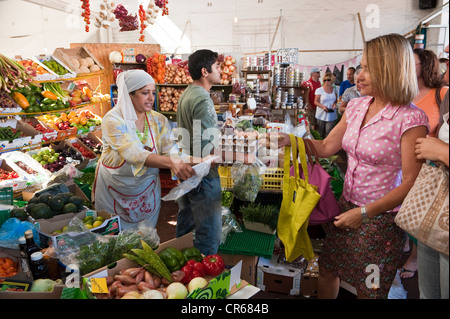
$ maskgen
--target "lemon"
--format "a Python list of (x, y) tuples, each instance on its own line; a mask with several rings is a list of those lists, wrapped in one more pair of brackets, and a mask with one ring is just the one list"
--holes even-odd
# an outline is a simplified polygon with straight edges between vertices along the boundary
[(96, 217), (95, 221), (99, 221), (103, 222), (104, 220), (105, 219), (101, 216), (97, 216), (99, 217)]
[(94, 219), (93, 216), (86, 216), (83, 220), (84, 223), (89, 223), (87, 222), (93, 223)]
[(94, 227), (92, 228), (94, 228), (98, 227), (102, 225), (102, 221), (95, 221), (92, 226)]
[(85, 224), (86, 228), (91, 229), (93, 228), (93, 225), (91, 224)]

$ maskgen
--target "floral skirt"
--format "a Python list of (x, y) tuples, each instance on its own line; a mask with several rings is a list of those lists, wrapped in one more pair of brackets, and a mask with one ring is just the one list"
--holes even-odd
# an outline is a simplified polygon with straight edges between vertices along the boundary
[[(323, 225), (326, 235), (322, 253), (319, 259), (320, 267), (323, 267), (357, 289), (361, 293), (371, 298), (379, 298), (386, 299), (398, 269), (402, 264), (402, 251), (405, 237), (404, 231), (397, 226), (394, 221), (396, 213), (384, 213), (363, 224), (359, 229), (353, 230), (340, 229), (334, 226), (333, 221)], [(358, 206), (346, 201), (342, 196), (339, 202), (342, 213)], [(372, 289), (375, 283), (379, 284), (379, 289)], [(375, 275), (379, 280), (374, 279)]]

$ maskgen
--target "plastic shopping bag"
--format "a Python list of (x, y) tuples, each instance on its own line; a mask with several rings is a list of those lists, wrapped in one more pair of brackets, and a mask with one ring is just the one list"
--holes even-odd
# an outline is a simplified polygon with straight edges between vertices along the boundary
[(193, 168), (197, 174), (184, 181), (171, 190), (167, 195), (162, 198), (162, 200), (167, 201), (175, 200), (179, 198), (190, 191), (198, 186), (202, 180), (210, 171), (211, 163), (220, 157), (215, 156), (208, 159), (201, 163), (194, 166)]
[(240, 200), (250, 202), (254, 202), (263, 183), (263, 176), (267, 168), (267, 166), (257, 157), (253, 164), (249, 165), (242, 163), (235, 163), (231, 168), (231, 176), (234, 181), (233, 190), (234, 196)]

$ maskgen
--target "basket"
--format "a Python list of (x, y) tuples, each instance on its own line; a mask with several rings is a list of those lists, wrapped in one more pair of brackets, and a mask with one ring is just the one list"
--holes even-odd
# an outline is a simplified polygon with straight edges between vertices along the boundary
[[(283, 187), (283, 168), (267, 168), (266, 172), (263, 177), (263, 183), (260, 190), (269, 190), (282, 191)], [(231, 176), (231, 166), (220, 166), (218, 170), (219, 172), (221, 183), (221, 187), (227, 189), (233, 188), (234, 182)]]

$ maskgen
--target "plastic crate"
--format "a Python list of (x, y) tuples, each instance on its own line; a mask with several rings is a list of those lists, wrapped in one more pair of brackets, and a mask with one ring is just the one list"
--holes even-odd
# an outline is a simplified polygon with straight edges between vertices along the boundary
[[(271, 190), (282, 191), (283, 187), (283, 178), (284, 168), (268, 168), (265, 173), (263, 177), (263, 183), (260, 189), (263, 190)], [(220, 176), (221, 183), (221, 187), (226, 189), (233, 188), (234, 182), (231, 176), (231, 166), (220, 166), (218, 171)]]
[(4, 222), (10, 218), (10, 212), (9, 208), (8, 210), (1, 210), (0, 208), (0, 227), (2, 226)]
[(223, 244), (219, 246), (219, 251), (223, 253), (232, 254), (238, 254), (254, 256), (258, 256), (270, 259), (272, 257), (276, 235), (269, 234), (248, 230), (242, 225), (241, 226), (243, 231), (239, 233), (237, 232), (232, 232), (228, 235), (226, 240)]

